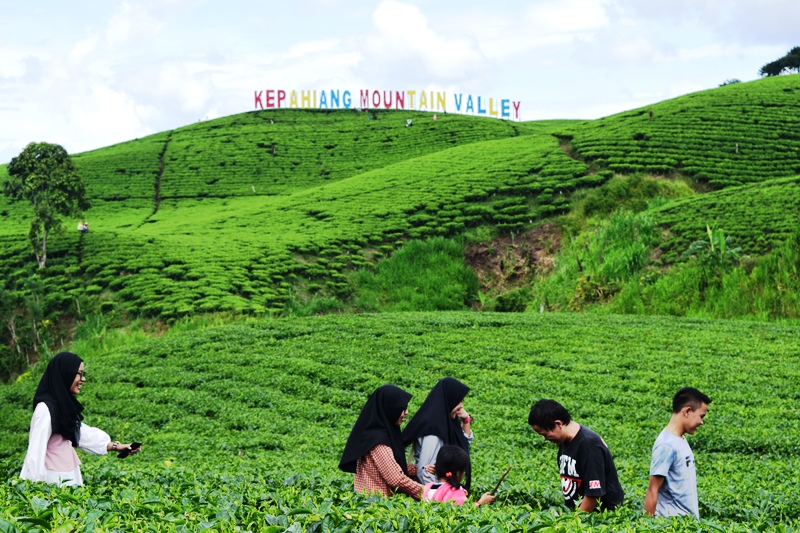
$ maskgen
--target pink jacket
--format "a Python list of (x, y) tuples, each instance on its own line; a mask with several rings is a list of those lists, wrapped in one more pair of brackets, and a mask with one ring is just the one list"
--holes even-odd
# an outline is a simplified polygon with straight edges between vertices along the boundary
[(448, 483), (427, 483), (424, 488), (423, 500), (443, 502), (452, 501), (457, 505), (462, 505), (467, 499), (467, 492), (462, 488), (457, 489)]

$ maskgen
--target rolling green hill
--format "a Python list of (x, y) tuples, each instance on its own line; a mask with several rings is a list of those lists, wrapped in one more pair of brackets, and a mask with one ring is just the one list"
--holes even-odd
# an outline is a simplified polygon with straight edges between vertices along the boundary
[(625, 174), (643, 172), (665, 175), (683, 175), (715, 188), (744, 184), (800, 174), (800, 117), (797, 112), (800, 101), (800, 83), (797, 76), (780, 76), (742, 84), (734, 84), (691, 94), (632, 111), (581, 124), (571, 132), (572, 149), (584, 160), (599, 168)]
[[(171, 319), (199, 312), (274, 313), (299, 295), (346, 299), (353, 290), (347, 273), (374, 263), (411, 239), (472, 233), (486, 237), (518, 234), (570, 211), (570, 193), (603, 185), (612, 175), (641, 172), (688, 180), (700, 192), (721, 189), (658, 207), (652, 214), (661, 229), (662, 264), (670, 265), (692, 241), (703, 237), (706, 225), (718, 223), (734, 234), (746, 253), (764, 254), (776, 247), (798, 223), (797, 175), (800, 171), (800, 140), (796, 110), (800, 101), (800, 76), (781, 76), (697, 93), (595, 121), (552, 121), (516, 123), (443, 113), (436, 122), (427, 113), (283, 110), (251, 112), (202, 123), (73, 156), (94, 206), (85, 215), (92, 231), (82, 238), (69, 220), (64, 233), (51, 238), (47, 268), (40, 272), (45, 313), (56, 318), (94, 310)], [(24, 294), (33, 270), (27, 251), (25, 205), (10, 205), (0, 196), (0, 266), (6, 289)]]
[[(482, 140), (412, 158), (381, 157), (383, 140), (373, 140), (371, 156), (386, 166), (347, 177), (347, 158), (340, 157), (341, 169), (332, 173), (338, 180), (319, 175), (291, 194), (243, 194), (232, 184), (226, 197), (207, 197), (201, 181), (188, 182), (186, 198), (162, 197), (156, 213), (153, 200), (132, 196), (116, 200), (93, 197), (94, 206), (88, 214), (91, 231), (85, 238), (70, 232), (54, 243), (47, 277), (61, 274), (58, 284), (68, 283), (63, 274), (69, 269), (73, 275), (71, 291), (98, 293), (110, 288), (137, 312), (169, 318), (200, 311), (264, 312), (265, 308), (280, 307), (294, 284), (313, 282), (336, 294), (346, 290), (342, 270), (367, 263), (364, 255), (393, 249), (401, 238), (457, 233), (470, 226), (492, 223), (507, 229), (518, 229), (533, 221), (567, 209), (566, 193), (579, 186), (598, 183), (598, 177), (585, 173), (585, 166), (559, 151), (555, 137), (540, 134), (516, 135), (521, 128), (496, 121), (473, 121), (484, 139), (496, 134), (501, 140)], [(359, 121), (364, 129), (385, 121), (404, 136), (419, 131), (418, 139), (425, 144), (424, 125), (406, 128), (399, 113), (378, 114), (378, 121), (346, 111), (318, 115), (338, 116), (340, 120), (319, 123), (320, 131), (326, 125), (338, 135), (343, 123)], [(470, 119), (462, 116), (446, 116), (435, 122), (450, 147), (461, 138), (450, 134), (448, 120), (459, 124)], [(2, 236), (13, 253), (19, 278), (29, 275), (22, 268), (18, 232)], [(109, 171), (114, 177), (90, 186), (88, 190), (109, 189), (122, 174)], [(313, 116), (307, 112), (285, 112), (286, 118)], [(220, 185), (237, 174), (223, 169)], [(167, 164), (164, 177), (180, 174), (182, 167), (172, 172)], [(134, 149), (129, 156), (141, 162), (141, 151)], [(280, 160), (293, 167), (292, 155)], [(286, 181), (274, 190), (290, 190)], [(156, 141), (147, 143), (153, 156)], [(113, 147), (107, 150), (120, 153), (124, 147)], [(80, 155), (76, 158), (79, 168), (85, 163)], [(372, 138), (384, 138), (383, 130)], [(92, 152), (90, 160), (100, 157)]]
[[(374, 121), (370, 114), (351, 111), (292, 110), (284, 111), (246, 113), (199, 123), (172, 131), (75, 156), (75, 162), (87, 183), (91, 197), (105, 199), (154, 198), (156, 181), (160, 181), (160, 198), (194, 198), (290, 194), (453, 147), (485, 140), (507, 138), (531, 132), (527, 124), (502, 121), (478, 121), (462, 115), (443, 115), (441, 120), (433, 121), (428, 113), (378, 113)], [(407, 117), (417, 121), (411, 128), (405, 127)]]

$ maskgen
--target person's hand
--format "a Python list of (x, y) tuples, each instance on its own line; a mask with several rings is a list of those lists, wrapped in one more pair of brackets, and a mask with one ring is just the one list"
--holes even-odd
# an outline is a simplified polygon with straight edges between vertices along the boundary
[(424, 467), (425, 471), (433, 475), (436, 473), (435, 464), (429, 464)]
[(462, 406), (456, 411), (456, 415), (459, 420), (463, 422), (464, 419), (468, 419), (471, 418), (468, 412)]
[(495, 496), (488, 492), (483, 494), (476, 504), (481, 505), (490, 504), (495, 501)]
[(138, 453), (141, 449), (141, 444), (135, 448), (132, 447), (132, 443), (125, 444), (114, 441), (108, 444), (107, 449), (109, 452), (113, 452), (118, 453), (126, 450), (128, 451), (127, 455)]
[(120, 444), (117, 449), (120, 451), (125, 449), (129, 450), (129, 455), (132, 455), (137, 453), (142, 450), (141, 446), (134, 448), (131, 447), (131, 443), (127, 444)]

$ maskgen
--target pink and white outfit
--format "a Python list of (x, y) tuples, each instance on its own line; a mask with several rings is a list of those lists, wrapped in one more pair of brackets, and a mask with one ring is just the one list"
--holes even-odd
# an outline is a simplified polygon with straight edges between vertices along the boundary
[[(56, 483), (62, 486), (83, 485), (80, 467), (81, 462), (70, 441), (59, 434), (53, 434), (50, 412), (45, 402), (37, 403), (31, 422), (29, 444), (20, 477), (32, 481), (43, 481), (49, 483)], [(107, 447), (111, 440), (108, 434), (101, 430), (81, 423), (80, 438), (78, 445), (80, 449), (98, 455), (107, 455)]]

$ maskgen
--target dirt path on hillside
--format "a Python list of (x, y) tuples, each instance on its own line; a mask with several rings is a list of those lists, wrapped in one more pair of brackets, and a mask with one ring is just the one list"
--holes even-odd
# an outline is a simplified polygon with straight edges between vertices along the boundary
[(555, 255), (559, 250), (561, 245), (559, 230), (555, 223), (550, 222), (521, 234), (499, 237), (489, 242), (467, 245), (465, 252), (466, 263), (473, 269), (481, 283), (481, 291), (496, 295), (529, 283), (536, 275), (551, 271), (554, 265)]

